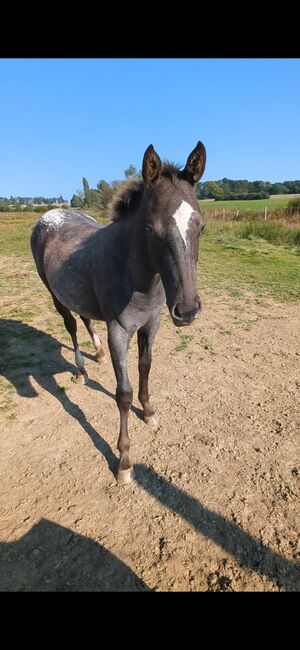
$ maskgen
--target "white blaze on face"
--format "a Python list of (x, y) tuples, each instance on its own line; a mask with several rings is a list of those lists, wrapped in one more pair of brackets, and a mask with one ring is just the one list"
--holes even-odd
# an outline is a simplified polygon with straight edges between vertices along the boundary
[(179, 207), (177, 209), (173, 216), (174, 219), (182, 237), (186, 246), (187, 243), (186, 236), (190, 219), (195, 209), (187, 202), (183, 200)]

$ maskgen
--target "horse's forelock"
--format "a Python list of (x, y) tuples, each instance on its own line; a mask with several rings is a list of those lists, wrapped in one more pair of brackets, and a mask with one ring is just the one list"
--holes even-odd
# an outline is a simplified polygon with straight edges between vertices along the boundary
[[(143, 180), (139, 179), (129, 179), (131, 180), (121, 181), (108, 207), (109, 216), (113, 222), (126, 217), (133, 208), (137, 199), (140, 198), (143, 191), (144, 185)], [(180, 166), (168, 161), (164, 161), (161, 173), (162, 177), (170, 179), (173, 183), (177, 179), (181, 177), (181, 170)]]

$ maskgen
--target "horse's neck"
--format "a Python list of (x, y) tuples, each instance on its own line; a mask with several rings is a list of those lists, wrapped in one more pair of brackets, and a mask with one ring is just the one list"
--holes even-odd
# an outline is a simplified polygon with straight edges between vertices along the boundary
[(144, 292), (151, 292), (153, 285), (157, 285), (157, 274), (149, 255), (145, 231), (143, 227), (142, 219), (140, 219), (138, 215), (135, 215), (130, 222), (126, 223), (127, 233), (126, 238), (127, 242), (125, 245), (129, 246), (129, 253), (128, 260), (130, 273), (135, 289)]

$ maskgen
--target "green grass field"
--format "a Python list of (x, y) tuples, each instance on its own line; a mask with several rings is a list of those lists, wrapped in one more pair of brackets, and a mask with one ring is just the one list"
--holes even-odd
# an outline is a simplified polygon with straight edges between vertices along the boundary
[(255, 200), (212, 201), (207, 201), (203, 200), (199, 201), (200, 208), (204, 210), (221, 210), (224, 208), (230, 210), (249, 210), (264, 211), (266, 206), (268, 210), (283, 209), (287, 207), (290, 200), (300, 196), (297, 194), (290, 195), (275, 195), (269, 199)]
[[(220, 294), (226, 292), (238, 298), (244, 291), (252, 291), (259, 297), (268, 295), (280, 301), (300, 301), (300, 223), (291, 224), (285, 221), (265, 222), (261, 219), (236, 221), (209, 217), (200, 244), (199, 267), (199, 289)], [(0, 296), (16, 296), (16, 309), (21, 309), (20, 317), (25, 309), (24, 318), (30, 321), (30, 313), (35, 311), (35, 298), (37, 294), (42, 295), (45, 290), (36, 272), (30, 249), (30, 234), (33, 226), (39, 216), (35, 213), (1, 213), (0, 221)], [(93, 210), (85, 210), (92, 216), (101, 220)]]
[(254, 292), (259, 299), (268, 296), (280, 301), (300, 301), (300, 228), (296, 229), (296, 235), (299, 239), (299, 246), (284, 243), (284, 238), (291, 236), (289, 230), (279, 225), (273, 234), (275, 241), (268, 241), (271, 233), (268, 229), (269, 224), (260, 223), (256, 224), (256, 234), (251, 234), (252, 223), (226, 222), (218, 222), (210, 221), (207, 225), (201, 240), (200, 246), (198, 284), (207, 290), (222, 293), (226, 292), (238, 298), (246, 291)]

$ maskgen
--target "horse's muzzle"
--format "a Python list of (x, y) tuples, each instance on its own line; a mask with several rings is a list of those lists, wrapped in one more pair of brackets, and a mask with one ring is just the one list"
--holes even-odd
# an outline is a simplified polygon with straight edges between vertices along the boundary
[(185, 309), (185, 305), (182, 303), (178, 303), (172, 308), (171, 313), (172, 318), (175, 325), (179, 327), (189, 325), (194, 321), (197, 315), (201, 313), (202, 307), (201, 301), (199, 297), (195, 301), (195, 307), (189, 311)]

